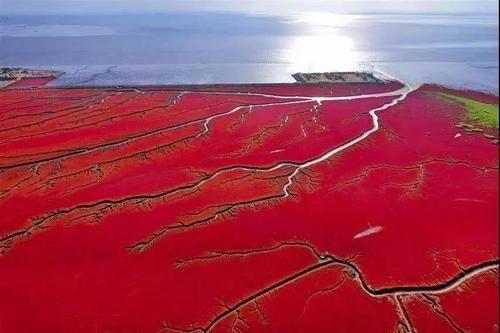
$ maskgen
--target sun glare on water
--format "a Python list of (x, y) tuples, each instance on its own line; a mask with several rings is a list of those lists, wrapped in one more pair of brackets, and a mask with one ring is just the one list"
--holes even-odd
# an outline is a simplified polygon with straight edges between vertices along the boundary
[(307, 13), (297, 18), (292, 21), (304, 25), (304, 34), (292, 38), (288, 46), (284, 51), (284, 55), (285, 61), (294, 65), (298, 70), (311, 72), (318, 71), (337, 71), (352, 70), (356, 68), (359, 62), (355, 50), (355, 44), (353, 40), (345, 35), (344, 31), (347, 29), (352, 20), (352, 16), (327, 13)]
[(327, 36), (305, 36), (297, 37), (291, 42), (291, 46), (285, 51), (286, 60), (295, 65), (302, 70), (313, 71), (346, 70), (351, 70), (357, 65), (356, 58), (353, 48), (354, 42), (349, 38), (344, 36), (331, 35)]

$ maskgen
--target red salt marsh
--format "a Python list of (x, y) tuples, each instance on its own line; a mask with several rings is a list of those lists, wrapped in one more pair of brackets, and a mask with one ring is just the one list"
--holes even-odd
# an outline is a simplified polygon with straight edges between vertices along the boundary
[(414, 90), (394, 81), (382, 84), (280, 85), (108, 88), (11, 88), (0, 90), (0, 296), (0, 332), (436, 332), (498, 332), (498, 304), (498, 146), (483, 134), (499, 137), (495, 131), (471, 132), (456, 126), (468, 120), (464, 106), (435, 96), (439, 91), (497, 104), (499, 97), (426, 85)]
[(43, 86), (47, 84), (56, 79), (56, 77), (52, 76), (48, 76), (46, 77), (29, 77), (23, 78), (10, 84), (9, 87), (11, 88), (15, 87), (17, 88), (22, 87), (26, 88), (31, 87), (38, 87)]

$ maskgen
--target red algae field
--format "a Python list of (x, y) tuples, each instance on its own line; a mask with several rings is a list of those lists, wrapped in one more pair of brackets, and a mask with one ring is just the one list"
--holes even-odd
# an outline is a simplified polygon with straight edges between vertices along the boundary
[(382, 84), (186, 86), (122, 88), (5, 88), (0, 91), (0, 332), (439, 332), (498, 332), (499, 163), (497, 129), (460, 126), (468, 121), (467, 111), (462, 104), (438, 97), (441, 92), (497, 105), (499, 97), (426, 85), (414, 89), (392, 80)]

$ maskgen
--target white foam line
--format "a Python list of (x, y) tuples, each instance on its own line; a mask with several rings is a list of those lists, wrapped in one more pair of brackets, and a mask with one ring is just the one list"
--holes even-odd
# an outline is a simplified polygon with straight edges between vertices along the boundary
[(274, 98), (279, 99), (306, 99), (310, 101), (315, 101), (319, 102), (324, 101), (335, 101), (352, 100), (372, 98), (390, 97), (395, 96), (402, 95), (407, 90), (407, 86), (402, 88), (394, 91), (388, 92), (368, 94), (341, 96), (289, 96), (269, 94), (260, 93), (242, 92), (221, 92), (199, 91), (188, 91), (184, 93), (193, 94), (199, 94), (222, 95), (251, 96), (262, 97)]
[(469, 198), (457, 198), (453, 200), (455, 201), (470, 202), (483, 203), (486, 201), (477, 199)]

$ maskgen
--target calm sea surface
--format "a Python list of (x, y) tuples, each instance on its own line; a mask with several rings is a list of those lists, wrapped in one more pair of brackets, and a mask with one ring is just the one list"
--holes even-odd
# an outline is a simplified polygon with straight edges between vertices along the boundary
[(431, 82), (488, 91), (498, 94), (498, 30), (497, 15), (381, 14), (346, 15), (327, 12), (314, 12), (284, 16), (263, 16), (232, 13), (185, 13), (101, 16), (97, 15), (88, 16), (0, 16), (0, 65), (57, 69), (65, 71), (65, 75), (52, 84), (59, 85), (164, 84), (292, 82), (291, 74), (295, 72), (350, 70), (381, 70), (413, 84)]

